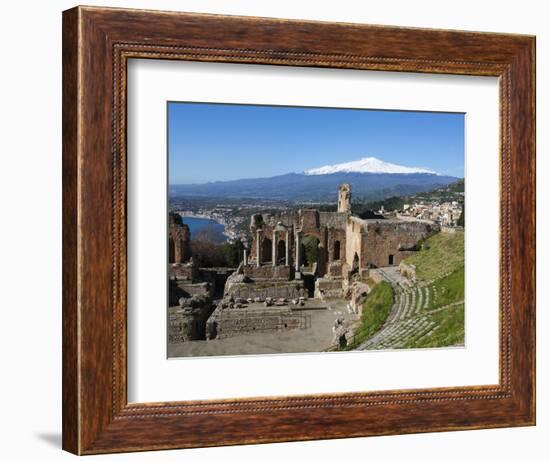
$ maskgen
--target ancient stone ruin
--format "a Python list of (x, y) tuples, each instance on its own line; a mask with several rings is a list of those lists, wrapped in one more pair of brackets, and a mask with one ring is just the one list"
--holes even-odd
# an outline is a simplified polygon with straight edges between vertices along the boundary
[(365, 280), (369, 277), (369, 270), (379, 267), (397, 266), (416, 249), (419, 242), (439, 230), (439, 226), (431, 221), (401, 218), (361, 219), (351, 213), (351, 185), (343, 184), (339, 186), (337, 211), (329, 212), (306, 208), (288, 210), (275, 214), (256, 214), (251, 217), (250, 225), (251, 243), (249, 250), (244, 251), (243, 262), (226, 280), (222, 299), (213, 300), (213, 288), (193, 262), (189, 242), (189, 229), (181, 221), (179, 216), (170, 216), (169, 247), (170, 263), (170, 307), (170, 333), (173, 340), (178, 342), (195, 339), (218, 339), (252, 333), (307, 328), (309, 324), (307, 310), (309, 298), (324, 299), (337, 298), (350, 300), (349, 305), (358, 314), (368, 290)]
[(169, 251), (169, 263), (183, 263), (188, 261), (191, 257), (190, 238), (190, 234), (189, 227), (182, 222), (182, 217), (176, 213), (169, 213), (169, 233), (168, 237)]
[(168, 230), (169, 290), (168, 335), (169, 342), (174, 343), (200, 339), (205, 339), (206, 322), (214, 308), (212, 303), (213, 287), (209, 281), (202, 280), (199, 273), (199, 269), (193, 260), (191, 252), (189, 227), (183, 223), (180, 214), (170, 213)]
[[(252, 281), (261, 281), (264, 286), (271, 281), (302, 281), (310, 296), (341, 296), (354, 276), (359, 279), (367, 277), (369, 268), (399, 265), (401, 261), (411, 254), (418, 242), (440, 229), (433, 222), (395, 218), (385, 219), (362, 219), (351, 214), (351, 185), (341, 184), (338, 194), (338, 208), (336, 212), (327, 212), (310, 209), (291, 210), (275, 215), (254, 215), (251, 220), (250, 230), (253, 238), (250, 255), (244, 261), (243, 273)], [(310, 245), (312, 238), (317, 246), (316, 261), (308, 261), (304, 242), (307, 238)], [(279, 289), (284, 286), (279, 282)]]

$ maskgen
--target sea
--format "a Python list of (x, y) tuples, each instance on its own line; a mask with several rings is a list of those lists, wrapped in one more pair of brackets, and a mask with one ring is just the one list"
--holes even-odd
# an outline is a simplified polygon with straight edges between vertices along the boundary
[(225, 226), (212, 219), (195, 217), (182, 216), (182, 221), (189, 226), (192, 241), (198, 235), (200, 234), (208, 240), (217, 243), (225, 242), (228, 237), (224, 234)]

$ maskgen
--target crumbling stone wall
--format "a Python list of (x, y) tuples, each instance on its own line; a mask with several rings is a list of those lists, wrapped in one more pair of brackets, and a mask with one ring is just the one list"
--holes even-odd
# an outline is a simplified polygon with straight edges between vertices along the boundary
[(243, 274), (252, 279), (268, 279), (291, 280), (291, 266), (276, 266), (268, 265), (260, 266), (248, 265), (243, 267)]
[(337, 211), (341, 213), (346, 213), (351, 212), (351, 185), (346, 183), (339, 185), (338, 196), (338, 206)]
[(315, 282), (314, 297), (322, 299), (339, 298), (343, 297), (342, 279), (319, 278)]
[(438, 225), (422, 221), (378, 220), (371, 222), (366, 221), (360, 232), (361, 236), (361, 250), (360, 259), (362, 267), (380, 267), (392, 265), (398, 265), (406, 258), (412, 254), (417, 243), (421, 240), (433, 234), (439, 230)]
[(168, 313), (168, 339), (169, 343), (179, 343), (194, 340), (202, 340), (206, 339), (206, 324), (215, 307), (209, 298), (203, 295), (196, 295), (190, 298), (180, 298), (179, 305), (169, 308)]
[(345, 213), (331, 212), (319, 211), (319, 223), (320, 227), (325, 227), (341, 229), (345, 229), (345, 228), (349, 214)]
[(169, 264), (168, 270), (169, 280), (169, 306), (177, 306), (180, 298), (189, 298), (195, 295), (202, 295), (208, 297), (212, 297), (213, 293), (214, 284), (208, 281), (203, 280), (199, 275), (199, 270), (192, 258), (184, 263), (177, 263)]
[(350, 271), (357, 268), (352, 267), (356, 254), (357, 256), (357, 262), (359, 266), (358, 269), (361, 269), (362, 264), (361, 253), (362, 246), (361, 246), (363, 230), (362, 224), (363, 220), (353, 216), (348, 219), (346, 227), (345, 250), (345, 259), (346, 265), (350, 267)]
[(207, 339), (221, 339), (255, 333), (283, 331), (309, 328), (311, 324), (309, 316), (302, 312), (293, 312), (289, 307), (280, 307), (260, 309), (256, 309), (249, 311), (245, 308), (239, 309), (224, 309), (219, 305), (209, 319), (206, 326), (207, 335)]
[(307, 291), (302, 280), (283, 281), (270, 281), (266, 280), (246, 283), (234, 283), (226, 284), (224, 296), (232, 296), (235, 298), (242, 298), (246, 299), (251, 298), (259, 298), (263, 299), (268, 298), (279, 298), (294, 299), (308, 296)]
[(169, 269), (169, 274), (171, 278), (177, 278), (181, 280), (197, 281), (199, 275), (199, 271), (197, 266), (191, 257), (191, 259), (185, 263), (174, 263), (170, 264)]
[(327, 248), (328, 262), (339, 261), (344, 262), (346, 254), (346, 230), (345, 225), (341, 228), (337, 228), (333, 227), (328, 228), (328, 235)]
[(169, 215), (169, 230), (168, 234), (169, 256), (169, 263), (182, 263), (187, 261), (191, 258), (190, 235), (190, 231), (188, 226), (184, 224), (180, 215), (176, 213), (170, 212)]
[(402, 275), (414, 281), (416, 280), (416, 266), (412, 264), (405, 263), (404, 261), (400, 261), (399, 268)]
[[(282, 293), (277, 285), (266, 286), (266, 282), (282, 279), (290, 281), (314, 277), (318, 279), (324, 279), (320, 283), (326, 287), (326, 292), (334, 292), (329, 286), (335, 285), (334, 280), (341, 280), (345, 292), (345, 285), (365, 278), (370, 267), (380, 267), (399, 264), (415, 250), (418, 242), (439, 230), (439, 226), (433, 222), (401, 219), (362, 219), (351, 214), (351, 186), (343, 183), (338, 190), (338, 212), (324, 212), (314, 209), (291, 210), (276, 214), (254, 215), (251, 220), (251, 229), (253, 240), (250, 250), (250, 257), (243, 272), (251, 281), (261, 281), (264, 285), (251, 284), (235, 286), (230, 290), (239, 290), (240, 296), (247, 297), (255, 297), (260, 293), (266, 296), (295, 296), (287, 290), (294, 290), (292, 284), (284, 285)], [(305, 237), (315, 237), (319, 242), (317, 261), (308, 261), (305, 269), (304, 254), (304, 241)], [(324, 289), (318, 289), (317, 293), (322, 294)], [(308, 288), (313, 289), (309, 283)]]
[(314, 209), (300, 209), (300, 226), (302, 229), (315, 230), (320, 229), (320, 222), (319, 211)]
[[(303, 254), (298, 252), (303, 238), (311, 236), (319, 240), (321, 257), (317, 264), (318, 275), (323, 276), (326, 271), (327, 263), (334, 259), (334, 249), (337, 241), (340, 247), (339, 259), (344, 259), (344, 254), (346, 230), (346, 223), (349, 213), (321, 212), (315, 209), (301, 209), (274, 214), (254, 215), (251, 219), (251, 232), (253, 239), (249, 256), (249, 264), (259, 266), (273, 264), (273, 256), (275, 256), (275, 266), (286, 265), (296, 268), (302, 264)], [(285, 248), (285, 255), (280, 254), (280, 242), (284, 242)], [(266, 248), (266, 241), (270, 248)], [(266, 259), (266, 250), (269, 254)], [(260, 256), (260, 264), (257, 263)]]

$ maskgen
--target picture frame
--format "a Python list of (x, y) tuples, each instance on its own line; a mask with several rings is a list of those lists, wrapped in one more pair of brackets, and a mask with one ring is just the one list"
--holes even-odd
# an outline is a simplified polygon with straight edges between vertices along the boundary
[[(63, 12), (63, 449), (76, 454), (87, 454), (350, 437), (535, 425), (535, 38), (531, 36), (288, 20), (90, 7), (77, 7)], [(483, 76), (499, 77), (500, 178), (499, 385), (281, 396), (140, 403), (127, 402), (127, 164), (127, 64), (129, 59), (171, 60)]]

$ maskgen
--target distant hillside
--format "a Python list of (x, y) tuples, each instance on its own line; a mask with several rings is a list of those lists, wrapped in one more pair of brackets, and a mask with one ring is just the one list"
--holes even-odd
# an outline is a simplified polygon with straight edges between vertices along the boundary
[(464, 203), (464, 179), (458, 179), (442, 187), (436, 187), (435, 189), (418, 192), (408, 195), (397, 195), (388, 197), (381, 200), (371, 200), (361, 203), (355, 203), (352, 207), (352, 211), (363, 218), (368, 218), (373, 211), (378, 211), (382, 206), (387, 211), (402, 210), (404, 204), (409, 204), (422, 201), (427, 202), (436, 201), (445, 202), (456, 201)]
[(379, 200), (394, 196), (401, 196), (424, 192), (448, 185), (458, 180), (454, 177), (425, 173), (398, 174), (394, 173), (344, 173), (322, 174), (305, 174), (292, 173), (273, 177), (214, 182), (202, 184), (182, 185), (170, 185), (169, 190), (170, 197), (183, 197), (187, 196), (208, 198), (209, 197), (254, 198), (287, 201), (335, 202), (338, 186), (343, 183), (350, 183), (352, 187), (353, 200)]

